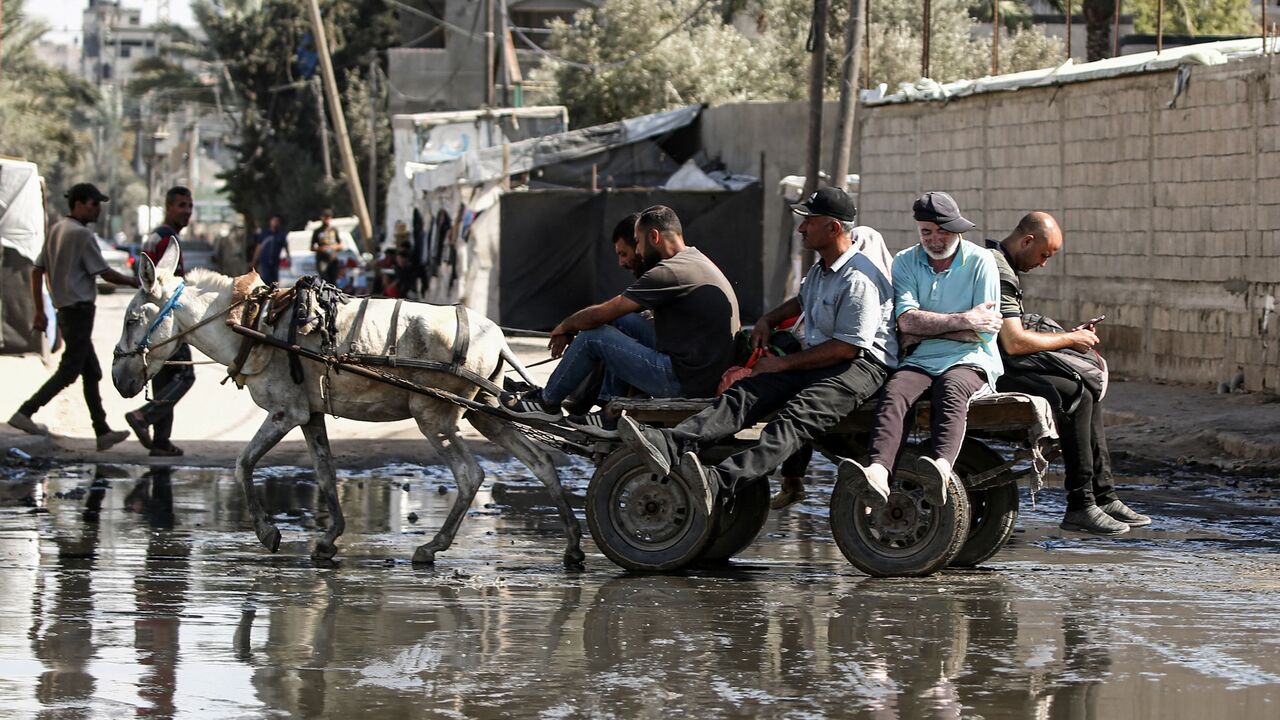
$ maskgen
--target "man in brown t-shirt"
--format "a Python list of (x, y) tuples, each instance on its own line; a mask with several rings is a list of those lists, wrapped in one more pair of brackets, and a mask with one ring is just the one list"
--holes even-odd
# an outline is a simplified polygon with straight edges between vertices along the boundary
[[(696, 248), (685, 245), (681, 224), (673, 209), (658, 205), (640, 212), (635, 229), (643, 274), (621, 294), (608, 301), (579, 310), (554, 328), (549, 345), (552, 356), (563, 358), (544, 388), (507, 403), (510, 408), (524, 412), (560, 413), (560, 402), (601, 362), (606, 368), (606, 391), (623, 383), (655, 397), (710, 397), (731, 361), (733, 335), (740, 325), (737, 300), (731, 284), (715, 264)], [(607, 323), (642, 310), (652, 310), (657, 343), (652, 348)]]
[(32, 294), (35, 310), (33, 325), (34, 331), (43, 332), (48, 325), (44, 309), (43, 287), (47, 273), (53, 305), (56, 309), (58, 325), (62, 330), (65, 347), (58, 368), (46, 382), (8, 421), (11, 426), (32, 434), (48, 434), (47, 428), (34, 422), (32, 415), (78, 378), (82, 379), (84, 396), (89, 410), (99, 450), (105, 450), (127, 438), (125, 431), (112, 431), (107, 422), (99, 391), (102, 371), (92, 344), (97, 275), (114, 284), (137, 287), (139, 281), (109, 268), (104, 260), (95, 235), (89, 226), (98, 220), (102, 203), (109, 199), (90, 183), (81, 183), (72, 187), (66, 196), (70, 206), (70, 214), (51, 229), (48, 238), (37, 259), (32, 274)]

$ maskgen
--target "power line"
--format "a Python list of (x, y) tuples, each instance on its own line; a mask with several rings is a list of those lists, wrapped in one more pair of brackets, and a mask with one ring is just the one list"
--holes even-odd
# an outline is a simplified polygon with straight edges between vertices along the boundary
[(603, 63), (581, 63), (558, 56), (542, 48), (535, 43), (517, 27), (507, 11), (507, 21), (510, 29), (528, 48), (541, 56), (554, 62), (585, 71), (607, 70), (627, 65), (647, 55), (657, 49), (659, 45), (690, 23), (703, 9), (710, 5), (713, 0), (703, 0), (680, 22), (646, 48), (636, 52), (622, 60)]

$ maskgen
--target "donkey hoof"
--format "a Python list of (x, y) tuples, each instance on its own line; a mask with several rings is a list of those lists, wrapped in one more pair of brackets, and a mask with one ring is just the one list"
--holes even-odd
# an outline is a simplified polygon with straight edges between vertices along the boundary
[(269, 526), (264, 530), (258, 531), (257, 535), (262, 545), (272, 553), (278, 552), (281, 540), (281, 533), (275, 526)]
[(317, 542), (311, 555), (313, 561), (320, 562), (331, 560), (336, 555), (337, 551), (335, 544), (322, 540)]
[(566, 550), (564, 554), (564, 566), (571, 568), (581, 568), (585, 562), (585, 553), (579, 548), (575, 547)]
[(415, 564), (434, 564), (436, 550), (426, 545), (424, 545), (417, 548), (413, 556), (412, 562)]

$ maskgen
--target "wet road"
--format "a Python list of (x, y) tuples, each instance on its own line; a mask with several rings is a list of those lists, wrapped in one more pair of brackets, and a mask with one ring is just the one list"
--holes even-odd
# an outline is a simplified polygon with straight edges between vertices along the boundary
[[(18, 717), (523, 717), (1186, 718), (1280, 718), (1280, 506), (1275, 479), (1226, 482), (1184, 474), (1131, 480), (1124, 489), (1135, 507), (1156, 517), (1157, 528), (1114, 540), (1063, 536), (1056, 528), (1062, 493), (1046, 490), (1033, 511), (1025, 498), (1015, 540), (983, 569), (912, 581), (862, 577), (846, 563), (830, 539), (825, 512), (829, 481), (799, 509), (771, 517), (760, 540), (728, 570), (667, 577), (627, 576), (586, 543), (587, 570), (567, 573), (558, 564), (563, 544), (554, 512), (515, 467), (489, 462), (487, 483), (454, 546), (434, 569), (415, 569), (405, 561), (453, 500), (442, 470), (396, 467), (345, 477), (340, 490), (349, 521), (336, 568), (316, 569), (306, 560), (316, 527), (317, 490), (305, 471), (274, 470), (261, 489), (286, 536), (279, 555), (268, 555), (252, 538), (238, 486), (223, 472), (98, 466), (14, 471), (0, 486), (0, 715)], [(581, 497), (590, 468), (579, 462), (564, 469), (566, 483)]]

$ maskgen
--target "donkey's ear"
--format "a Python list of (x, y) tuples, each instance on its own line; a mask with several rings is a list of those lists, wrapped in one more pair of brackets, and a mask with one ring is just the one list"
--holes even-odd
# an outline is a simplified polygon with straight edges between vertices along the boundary
[(144, 253), (139, 253), (137, 263), (140, 289), (152, 299), (158, 299), (162, 290), (161, 286), (157, 280), (157, 268), (148, 255)]
[(178, 241), (176, 237), (172, 237), (166, 247), (166, 250), (156, 266), (159, 277), (167, 277), (173, 275), (177, 268), (180, 256), (180, 249)]

